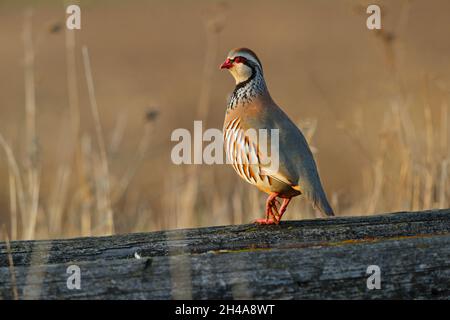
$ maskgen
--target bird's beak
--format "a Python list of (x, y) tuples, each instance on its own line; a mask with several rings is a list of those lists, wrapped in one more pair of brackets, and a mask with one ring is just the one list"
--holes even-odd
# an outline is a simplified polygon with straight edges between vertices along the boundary
[(230, 69), (233, 65), (233, 61), (231, 61), (228, 57), (223, 64), (222, 62), (221, 66), (220, 64), (220, 69)]

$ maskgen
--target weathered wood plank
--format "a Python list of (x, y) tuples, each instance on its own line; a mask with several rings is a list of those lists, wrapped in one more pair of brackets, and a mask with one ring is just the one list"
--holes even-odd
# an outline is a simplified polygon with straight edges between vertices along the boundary
[[(450, 209), (415, 213), (402, 213), (368, 217), (339, 218), (323, 220), (290, 221), (278, 226), (262, 226), (246, 225), (169, 231), (108, 237), (44, 241), (12, 242), (11, 247), (20, 298), (35, 298), (56, 299), (60, 298), (135, 299), (197, 298), (204, 299), (239, 298), (267, 299), (312, 298), (450, 298)], [(12, 298), (10, 270), (8, 266), (6, 245), (0, 243), (0, 297)], [(382, 290), (368, 290), (366, 286), (366, 268), (374, 264), (381, 268)], [(81, 269), (81, 290), (68, 290), (66, 284), (67, 276), (66, 267), (76, 263)], [(143, 258), (135, 259), (136, 252)]]

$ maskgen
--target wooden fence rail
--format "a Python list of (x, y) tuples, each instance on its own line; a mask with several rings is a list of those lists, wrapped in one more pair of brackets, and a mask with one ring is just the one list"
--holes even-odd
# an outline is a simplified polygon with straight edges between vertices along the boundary
[[(9, 251), (6, 243), (0, 243), (0, 298), (7, 299), (231, 299), (393, 299), (450, 299), (450, 209), (418, 212), (385, 214), (379, 216), (349, 217), (285, 222), (278, 226), (243, 225), (180, 230), (61, 240), (11, 242)], [(371, 274), (366, 271), (370, 265), (379, 266), (381, 289), (368, 289), (367, 282)], [(67, 285), (71, 264), (80, 270), (80, 289), (69, 289)], [(68, 284), (76, 284), (71, 276)]]

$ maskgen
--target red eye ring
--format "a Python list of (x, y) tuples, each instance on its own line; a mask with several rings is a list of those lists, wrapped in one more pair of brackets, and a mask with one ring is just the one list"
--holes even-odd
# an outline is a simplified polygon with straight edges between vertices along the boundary
[(232, 60), (236, 63), (244, 63), (246, 60), (246, 58), (239, 56), (237, 57), (236, 57)]

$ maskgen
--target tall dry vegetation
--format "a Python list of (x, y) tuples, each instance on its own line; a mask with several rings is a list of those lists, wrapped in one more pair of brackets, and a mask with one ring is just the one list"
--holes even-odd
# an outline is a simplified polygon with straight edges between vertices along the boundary
[[(101, 124), (102, 115), (96, 98), (95, 83), (88, 48), (77, 49), (73, 31), (65, 31), (67, 88), (71, 127), (61, 130), (67, 142), (63, 150), (71, 161), (62, 162), (50, 172), (43, 172), (41, 164), (42, 154), (38, 145), (53, 142), (41, 140), (36, 129), (36, 97), (32, 13), (29, 9), (24, 16), (23, 32), (25, 95), (25, 113), (23, 153), (17, 152), (0, 133), (0, 145), (4, 152), (8, 170), (9, 210), (9, 225), (6, 229), (12, 240), (113, 234), (119, 230), (123, 232), (249, 222), (263, 212), (263, 195), (254, 188), (247, 186), (237, 178), (231, 185), (223, 186), (221, 177), (213, 167), (199, 166), (182, 166), (169, 171), (154, 187), (162, 196), (148, 200), (160, 202), (165, 212), (156, 212), (142, 202), (141, 195), (127, 194), (141, 163), (152, 148), (154, 125), (158, 120), (158, 112), (153, 110), (148, 113), (134, 158), (119, 169), (113, 169), (111, 165), (122, 144), (126, 124), (125, 115), (119, 116), (113, 130), (106, 133)], [(329, 196), (338, 215), (372, 214), (382, 212), (449, 207), (450, 191), (450, 117), (448, 88), (440, 106), (432, 106), (430, 88), (439, 85), (432, 79), (424, 76), (422, 93), (422, 115), (415, 121), (412, 115), (411, 92), (405, 87), (399, 74), (397, 37), (401, 36), (402, 24), (390, 33), (383, 31), (374, 36), (374, 42), (384, 54), (384, 64), (392, 80), (393, 93), (386, 99), (390, 103), (377, 133), (377, 146), (370, 151), (365, 144), (374, 133), (364, 129), (367, 119), (355, 113), (353, 123), (340, 126), (348, 142), (356, 146), (366, 161), (362, 171), (361, 198), (345, 199), (345, 190), (333, 191)], [(226, 6), (221, 5), (205, 17), (206, 44), (198, 103), (191, 119), (203, 119), (204, 127), (208, 127), (212, 77), (218, 57), (219, 39), (226, 22)], [(287, 219), (311, 218), (316, 214), (305, 200), (298, 200), (291, 205)], [(307, 119), (299, 124), (316, 154), (320, 150), (313, 140), (319, 125), (317, 119)], [(81, 107), (88, 107), (94, 128), (94, 135), (80, 130), (80, 111)], [(81, 106), (77, 82), (80, 77), (84, 79), (90, 106)], [(52, 192), (42, 193), (41, 183), (43, 174), (52, 175)], [(439, 122), (432, 118), (432, 111), (439, 108)], [(408, 10), (405, 5), (401, 21), (404, 25)], [(77, 64), (76, 55), (82, 55), (82, 65)], [(130, 220), (123, 227), (118, 221)]]
[[(50, 193), (45, 195), (40, 193), (42, 171), (40, 161), (42, 156), (39, 151), (40, 140), (36, 130), (36, 98), (34, 72), (35, 66), (32, 33), (32, 10), (28, 9), (24, 16), (23, 30), (24, 50), (25, 104), (25, 127), (24, 156), (17, 156), (0, 132), (0, 145), (5, 152), (9, 170), (10, 224), (9, 232), (11, 239), (33, 239), (38, 237), (63, 237), (114, 234), (114, 225), (113, 210), (122, 199), (149, 147), (152, 133), (152, 124), (158, 114), (150, 109), (133, 161), (129, 162), (122, 176), (118, 176), (110, 171), (109, 166), (111, 158), (121, 141), (123, 132), (119, 124), (114, 131), (109, 146), (106, 145), (104, 132), (101, 124), (88, 48), (82, 47), (83, 66), (91, 112), (95, 128), (95, 136), (80, 132), (80, 108), (78, 95), (77, 78), (79, 71), (76, 64), (76, 52), (74, 31), (66, 30), (66, 56), (68, 97), (71, 121), (70, 131), (63, 128), (62, 133), (67, 141), (66, 150), (71, 160), (69, 163), (62, 163), (50, 174), (54, 175), (54, 184)], [(40, 216), (41, 224), (37, 223)]]

